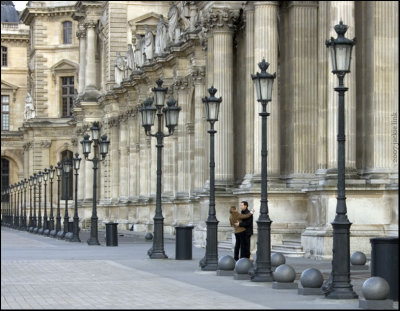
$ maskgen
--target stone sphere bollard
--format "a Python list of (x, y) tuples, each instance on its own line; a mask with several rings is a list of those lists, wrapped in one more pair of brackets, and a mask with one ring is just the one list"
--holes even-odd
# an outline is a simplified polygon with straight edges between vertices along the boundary
[(353, 253), (350, 258), (350, 261), (352, 265), (365, 265), (367, 258), (365, 254), (359, 251), (357, 251)]
[(152, 233), (148, 232), (147, 234), (146, 232), (145, 239), (148, 240), (152, 240), (153, 238), (153, 237)]
[(237, 272), (239, 274), (247, 274), (249, 270), (252, 266), (252, 262), (247, 258), (242, 258), (238, 260), (235, 265), (235, 272)]
[(234, 270), (236, 262), (235, 261), (233, 257), (229, 255), (228, 255), (221, 257), (218, 261), (218, 269), (221, 270)]
[(285, 264), (281, 264), (283, 265), (279, 265), (273, 273), (274, 280), (278, 282), (285, 283), (290, 283), (294, 281), (296, 277), (296, 273), (294, 269), (294, 268), (289, 265)]
[(285, 264), (286, 260), (284, 256), (280, 253), (272, 253), (271, 258), (271, 266), (275, 267), (279, 266), (283, 264)]
[(390, 288), (388, 283), (384, 278), (378, 277), (369, 277), (363, 284), (361, 290), (365, 299), (368, 300), (383, 300), (387, 299), (390, 293)]
[(304, 288), (320, 288), (322, 285), (324, 280), (323, 277), (322, 273), (317, 269), (313, 268), (309, 268), (309, 269), (304, 270), (301, 275), (300, 280), (301, 283)]

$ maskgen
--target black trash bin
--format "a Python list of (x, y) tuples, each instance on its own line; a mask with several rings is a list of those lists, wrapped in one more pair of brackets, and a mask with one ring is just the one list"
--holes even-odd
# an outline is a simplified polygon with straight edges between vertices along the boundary
[(192, 232), (193, 226), (177, 226), (175, 227), (176, 231), (176, 244), (175, 259), (178, 260), (191, 260), (192, 258)]
[(68, 224), (68, 232), (74, 233), (73, 232), (73, 221), (69, 221)]
[(106, 223), (106, 246), (118, 246), (118, 232), (117, 227), (118, 223), (110, 222), (108, 223)]
[(372, 249), (371, 252), (371, 276), (378, 276), (383, 278), (389, 283), (390, 289), (390, 293), (389, 298), (398, 301), (398, 286), (399, 282), (398, 273), (398, 250), (398, 237), (382, 237), (378, 238), (371, 238), (370, 241)]

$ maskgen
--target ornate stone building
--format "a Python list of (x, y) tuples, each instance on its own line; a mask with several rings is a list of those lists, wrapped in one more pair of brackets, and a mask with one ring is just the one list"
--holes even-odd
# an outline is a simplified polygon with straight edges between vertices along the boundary
[[(334, 90), (338, 82), (332, 73), (325, 40), (336, 35), (333, 27), (341, 20), (350, 27), (345, 36), (358, 39), (352, 57), (351, 73), (346, 75), (345, 84), (349, 89), (345, 96), (346, 116), (346, 179), (348, 216), (351, 222), (351, 250), (370, 252), (369, 237), (398, 234), (398, 3), (394, 1), (244, 1), (151, 1), (31, 1), (19, 17), (30, 28), (30, 35), (25, 37), (26, 61), (26, 82), (13, 83), (11, 78), (2, 78), (2, 96), (24, 83), (33, 100), (36, 115), (23, 121), (23, 100), (10, 104), (10, 129), (2, 132), (2, 157), (12, 163), (9, 170), (11, 183), (52, 165), (76, 152), (82, 153), (81, 141), (94, 120), (101, 123), (101, 132), (110, 138), (110, 151), (99, 170), (98, 201), (99, 224), (112, 220), (136, 231), (151, 231), (155, 207), (156, 181), (156, 141), (145, 135), (138, 109), (146, 98), (153, 96), (151, 91), (159, 77), (168, 89), (167, 98), (174, 97), (182, 109), (175, 134), (164, 140), (163, 156), (162, 205), (165, 232), (172, 233), (177, 224), (193, 224), (195, 244), (205, 245), (205, 223), (208, 213), (209, 144), (208, 125), (204, 117), (202, 98), (208, 95), (207, 89), (213, 85), (222, 99), (219, 120), (216, 124), (216, 207), (220, 242), (230, 237), (229, 207), (245, 200), (257, 210), (254, 221), (258, 218), (261, 181), (261, 106), (256, 100), (250, 75), (260, 70), (257, 65), (263, 58), (270, 63), (269, 72), (277, 73), (272, 100), (268, 106), (268, 188), (269, 214), (272, 221), (272, 244), (280, 244), (285, 239), (299, 240), (307, 256), (330, 257), (332, 250), (332, 225), (336, 207), (337, 159), (337, 95)], [(78, 202), (81, 225), (86, 228), (90, 223), (93, 180), (92, 162), (82, 161), (79, 178)], [(5, 38), (2, 19), (2, 47), (16, 43)], [(256, 245), (256, 233), (252, 238), (253, 252)]]

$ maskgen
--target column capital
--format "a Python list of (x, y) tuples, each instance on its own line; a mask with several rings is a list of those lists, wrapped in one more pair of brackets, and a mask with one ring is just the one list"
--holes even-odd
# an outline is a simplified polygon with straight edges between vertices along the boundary
[(203, 66), (198, 67), (196, 66), (191, 68), (191, 75), (193, 83), (197, 85), (200, 84), (204, 84), (205, 72), (205, 67)]
[(85, 29), (93, 28), (94, 29), (97, 25), (97, 21), (93, 20), (88, 20), (83, 23), (85, 24), (83, 24)]
[(172, 85), (173, 86), (175, 90), (184, 90), (189, 86), (189, 82), (187, 78), (185, 77), (176, 77)]
[(80, 29), (76, 31), (76, 36), (80, 39), (85, 39), (86, 37), (86, 29)]
[(215, 32), (231, 32), (233, 33), (236, 28), (237, 19), (239, 18), (240, 14), (240, 10), (231, 10), (227, 8), (212, 8), (205, 12), (203, 21), (205, 29), (211, 29)]

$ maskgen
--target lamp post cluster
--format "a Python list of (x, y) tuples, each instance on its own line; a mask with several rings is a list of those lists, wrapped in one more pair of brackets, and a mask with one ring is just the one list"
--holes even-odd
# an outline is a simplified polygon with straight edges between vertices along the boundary
[[(25, 230), (29, 232), (52, 237), (59, 237), (64, 238), (64, 232), (68, 232), (68, 181), (66, 178), (66, 207), (64, 215), (64, 230), (61, 230), (60, 199), (60, 179), (63, 175), (67, 178), (71, 169), (71, 160), (64, 160), (63, 162), (59, 162), (55, 168), (52, 166), (36, 173), (31, 176), (9, 186), (2, 191), (2, 225), (21, 230)], [(74, 223), (77, 230), (74, 230), (73, 236), (70, 240), (74, 242), (80, 242), (79, 237), (79, 220), (77, 208), (77, 181), (80, 159), (77, 153), (72, 160), (76, 171), (75, 206)], [(54, 226), (53, 193), (53, 181), (56, 173), (57, 177), (57, 188), (58, 192), (57, 199), (57, 209), (56, 226)], [(43, 182), (44, 188), (42, 194), (42, 184)], [(50, 198), (48, 199), (48, 192), (50, 191)], [(48, 212), (48, 200), (49, 202), (49, 215)], [(27, 197), (27, 190), (30, 192)], [(49, 181), (49, 191), (47, 187)], [(42, 214), (42, 207), (43, 209), (43, 217)]]
[[(344, 37), (348, 27), (341, 21), (334, 28), (338, 36), (326, 41), (331, 57), (333, 74), (337, 75), (339, 83), (334, 89), (338, 94), (338, 154), (337, 158), (338, 172), (336, 217), (332, 223), (333, 231), (333, 256), (331, 277), (325, 286), (327, 298), (340, 299), (352, 299), (357, 297), (350, 283), (350, 224), (347, 213), (345, 190), (345, 144), (344, 95), (348, 88), (344, 86), (344, 77), (350, 70), (352, 48), (355, 44), (355, 39), (351, 40)], [(65, 200), (64, 225), (63, 231), (61, 227), (60, 202), (60, 177), (65, 175), (67, 194), (68, 190), (68, 180), (72, 165), (69, 159), (62, 163), (58, 162), (57, 167), (47, 169), (8, 187), (2, 191), (2, 201), (7, 203), (2, 210), (2, 224), (22, 230), (27, 230), (31, 232), (64, 238), (68, 235), (68, 194)], [(173, 98), (168, 99), (166, 108), (164, 105), (167, 88), (162, 88), (163, 80), (157, 79), (157, 87), (153, 88), (154, 98), (147, 98), (140, 109), (142, 125), (146, 135), (157, 138), (157, 187), (153, 245), (147, 253), (151, 259), (161, 259), (168, 258), (164, 250), (163, 221), (161, 194), (161, 181), (162, 171), (161, 167), (163, 142), (164, 138), (173, 135), (178, 122), (179, 113), (181, 109)], [(262, 117), (261, 156), (261, 189), (260, 214), (256, 224), (258, 230), (256, 264), (251, 280), (257, 282), (268, 282), (273, 281), (271, 266), (271, 220), (269, 216), (267, 193), (267, 117), (271, 115), (267, 111), (267, 105), (272, 99), (273, 83), (277, 75), (266, 72), (270, 64), (263, 59), (258, 65), (261, 71), (251, 76), (254, 83), (257, 100), (262, 106), (262, 112), (258, 113)], [(206, 253), (199, 263), (202, 270), (217, 270), (218, 262), (217, 234), (218, 230), (218, 221), (216, 217), (215, 198), (215, 173), (214, 150), (215, 123), (218, 119), (219, 109), (222, 99), (214, 97), (217, 91), (213, 86), (208, 91), (210, 96), (202, 99), (205, 106), (206, 118), (210, 125), (210, 190), (208, 218), (206, 222), (207, 230)], [(97, 174), (98, 164), (105, 159), (110, 143), (105, 134), (100, 138), (99, 122), (94, 122), (91, 128), (92, 138), (86, 133), (81, 142), (85, 160), (93, 162), (93, 203), (90, 238), (87, 242), (90, 245), (99, 245), (98, 236), (98, 220), (96, 207), (97, 197)], [(70, 241), (79, 242), (79, 221), (77, 203), (77, 178), (81, 159), (77, 153), (73, 161), (73, 169), (75, 169), (75, 202), (73, 231), (70, 235)], [(56, 224), (54, 228), (53, 199), (53, 180), (55, 170), (57, 174), (58, 194)], [(51, 193), (50, 206), (50, 220), (47, 216), (47, 182), (50, 178)], [(29, 185), (29, 223), (27, 223), (27, 209), (26, 191)], [(41, 186), (44, 182), (44, 213), (42, 218)], [(157, 132), (151, 133), (153, 123), (157, 114), (158, 124)], [(94, 155), (92, 159), (87, 158), (94, 142)], [(168, 132), (163, 132), (163, 119)], [(36, 204), (38, 200), (38, 217), (36, 213)]]

